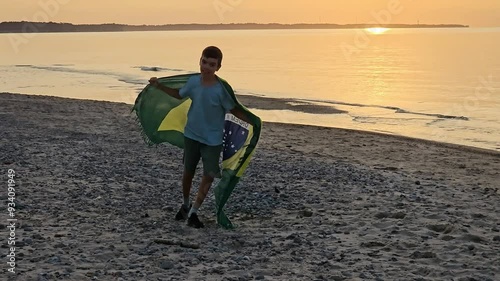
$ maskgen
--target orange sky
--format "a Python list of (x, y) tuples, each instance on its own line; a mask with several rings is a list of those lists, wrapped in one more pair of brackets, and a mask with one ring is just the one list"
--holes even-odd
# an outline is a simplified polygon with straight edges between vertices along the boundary
[[(21, 20), (36, 21), (46, 21), (81, 23), (104, 23), (111, 22), (131, 24), (201, 23), (257, 22), (262, 23), (272, 22), (287, 23), (305, 22), (310, 23), (355, 23), (380, 21), (390, 23), (417, 23), (418, 19), (422, 24), (445, 23), (468, 24), (475, 27), (486, 26), (500, 26), (500, 0), (189, 0), (182, 2), (177, 0), (20, 0), (0, 0), (0, 21), (17, 21)], [(374, 15), (385, 15), (379, 19)]]

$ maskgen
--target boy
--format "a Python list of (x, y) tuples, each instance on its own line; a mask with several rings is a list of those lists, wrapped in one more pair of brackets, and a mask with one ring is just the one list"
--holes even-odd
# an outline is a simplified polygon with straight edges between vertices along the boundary
[[(235, 103), (231, 97), (225, 90), (214, 73), (220, 69), (223, 55), (220, 49), (214, 46), (209, 46), (203, 50), (199, 63), (200, 67), (200, 75), (192, 76), (184, 86), (179, 90), (160, 85), (156, 77), (152, 77), (148, 82), (160, 90), (173, 97), (179, 99), (190, 97), (192, 102), (188, 112), (188, 117), (184, 132), (185, 139), (184, 158), (184, 170), (182, 180), (183, 197), (184, 201), (175, 217), (176, 220), (187, 220), (190, 227), (201, 228), (205, 225), (198, 219), (197, 212), (206, 197), (215, 177), (220, 177), (219, 159), (222, 148), (223, 138), (223, 131), (226, 113), (230, 112), (243, 121), (250, 122), (243, 111), (235, 107)], [(195, 202), (191, 207), (190, 200), (190, 193), (193, 176), (201, 157), (203, 165), (203, 175)]]

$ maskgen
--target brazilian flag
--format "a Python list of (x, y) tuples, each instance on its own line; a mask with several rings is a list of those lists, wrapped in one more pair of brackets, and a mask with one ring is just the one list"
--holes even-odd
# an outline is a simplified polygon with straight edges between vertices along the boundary
[[(222, 176), (215, 188), (217, 222), (224, 228), (233, 228), (232, 224), (224, 212), (223, 208), (249, 164), (259, 139), (262, 123), (261, 119), (239, 103), (231, 87), (225, 80), (218, 78), (224, 89), (232, 98), (238, 108), (245, 112), (251, 123), (249, 124), (228, 113), (225, 119), (222, 159)], [(191, 102), (190, 98), (179, 100), (149, 85), (141, 91), (136, 100), (133, 109), (136, 113), (146, 142), (151, 145), (158, 144), (166, 142), (184, 149), (184, 128), (187, 122), (187, 115)], [(170, 88), (179, 89), (185, 85), (190, 77), (197, 74), (186, 74), (160, 78), (158, 82)]]

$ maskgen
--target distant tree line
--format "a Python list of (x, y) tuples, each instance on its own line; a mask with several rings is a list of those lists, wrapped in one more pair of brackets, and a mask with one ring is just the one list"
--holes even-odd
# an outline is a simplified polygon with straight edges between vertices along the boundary
[(251, 29), (342, 29), (365, 28), (375, 27), (398, 28), (465, 28), (469, 27), (468, 25), (450, 24), (429, 25), (403, 24), (388, 24), (384, 25), (370, 24), (348, 24), (344, 25), (334, 24), (306, 24), (302, 23), (296, 24), (285, 24), (271, 23), (267, 24), (245, 23), (219, 24), (178, 24), (156, 25), (130, 25), (110, 23), (108, 24), (79, 24), (48, 22), (32, 22), (23, 21), (19, 22), (0, 22), (0, 33), (27, 33), (50, 32), (109, 32), (132, 31), (155, 31), (178, 30), (228, 30)]

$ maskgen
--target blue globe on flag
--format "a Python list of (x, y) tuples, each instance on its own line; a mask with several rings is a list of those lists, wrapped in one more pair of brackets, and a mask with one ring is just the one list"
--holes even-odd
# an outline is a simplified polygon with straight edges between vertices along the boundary
[(248, 134), (248, 129), (244, 127), (239, 124), (234, 122), (230, 119), (228, 120), (226, 119), (225, 123), (223, 141), (223, 161), (232, 157), (236, 152), (242, 148), (247, 138)]

